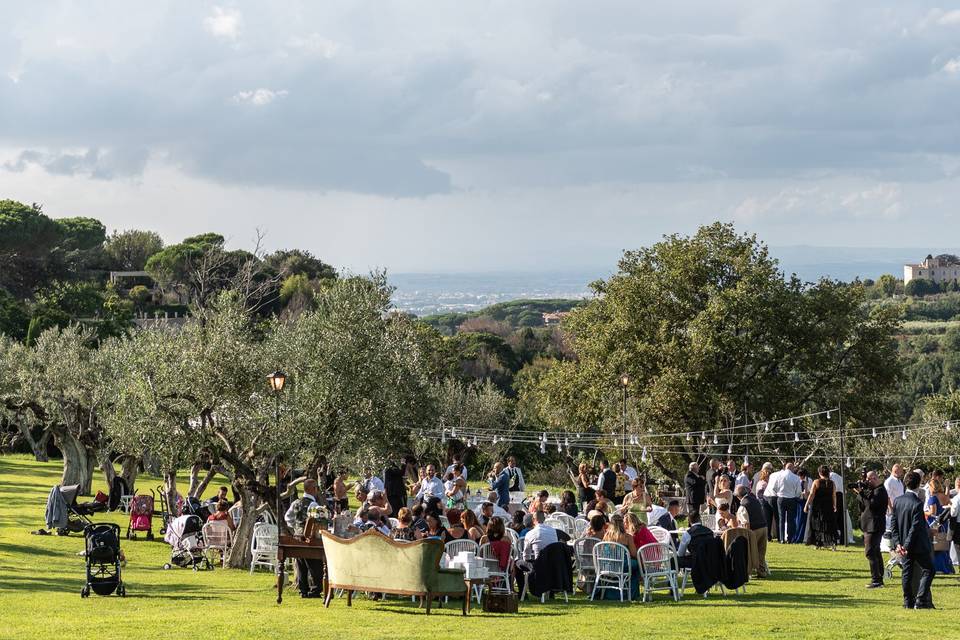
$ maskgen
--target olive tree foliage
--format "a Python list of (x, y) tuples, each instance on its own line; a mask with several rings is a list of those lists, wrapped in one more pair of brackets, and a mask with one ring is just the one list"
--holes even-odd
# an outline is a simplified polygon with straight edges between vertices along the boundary
[[(110, 483), (114, 472), (106, 447), (98, 410), (109, 398), (110, 391), (99, 352), (93, 348), (96, 344), (96, 337), (92, 330), (75, 325), (62, 328), (52, 328), (40, 334), (32, 348), (6, 342), (0, 349), (2, 372), (0, 387), (4, 406), (12, 423), (16, 425), (39, 457), (49, 437), (62, 453), (64, 464), (61, 484), (78, 484), (82, 494), (89, 494), (93, 475), (99, 465)], [(136, 463), (123, 467), (130, 483), (135, 479)]]
[[(414, 434), (412, 453), (422, 462), (433, 461), (445, 467), (454, 454), (462, 454), (466, 463), (469, 456), (484, 464), (503, 459), (509, 449), (509, 435), (514, 432), (516, 425), (513, 404), (491, 380), (464, 383), (451, 377), (435, 383), (431, 391), (436, 401), (438, 413), (437, 421), (428, 432)], [(441, 438), (434, 435), (439, 427), (447, 429), (447, 437)], [(462, 434), (490, 433), (478, 438), (476, 442)], [(497, 443), (493, 443), (493, 431), (499, 436)]]
[[(765, 246), (753, 236), (738, 234), (730, 224), (704, 226), (692, 237), (673, 235), (650, 247), (624, 253), (616, 275), (592, 285), (596, 297), (571, 313), (562, 326), (569, 335), (576, 358), (555, 362), (524, 387), (521, 403), (543, 426), (557, 430), (620, 433), (622, 416), (619, 374), (629, 374), (628, 431), (644, 444), (672, 452), (653, 458), (662, 472), (675, 476), (684, 464), (720, 450), (707, 451), (697, 439), (652, 437), (648, 434), (709, 430), (841, 405), (850, 424), (872, 424), (894, 415), (893, 392), (899, 373), (894, 335), (899, 325), (898, 308), (866, 310), (863, 287), (824, 280), (810, 285), (782, 274)], [(754, 450), (770, 452), (759, 435), (729, 436), (739, 455)], [(779, 457), (835, 455), (832, 442), (824, 439), (819, 452), (780, 448)], [(830, 425), (798, 425), (802, 436), (830, 431)]]
[[(276, 462), (312, 468), (320, 454), (338, 462), (371, 464), (407, 447), (412, 428), (432, 423), (435, 412), (415, 332), (409, 319), (387, 317), (390, 293), (381, 277), (340, 280), (317, 296), (317, 308), (285, 322), (256, 323), (238, 294), (225, 292), (212, 304), (200, 309), (180, 331), (148, 330), (110, 345), (109, 366), (118, 394), (103, 416), (113, 446), (129, 452), (149, 451), (163, 469), (169, 495), (175, 497), (175, 472), (202, 460), (210, 468), (222, 469), (242, 497), (243, 516), (228, 563), (236, 568), (249, 564), (249, 542), (258, 509), (272, 509), (276, 498), (275, 478), (270, 475)], [(286, 371), (288, 384), (279, 397), (273, 396), (265, 376), (276, 368)]]

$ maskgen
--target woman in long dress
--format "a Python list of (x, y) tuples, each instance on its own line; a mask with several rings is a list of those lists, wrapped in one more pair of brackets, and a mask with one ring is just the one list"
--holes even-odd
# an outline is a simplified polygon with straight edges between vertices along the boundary
[[(950, 504), (950, 500), (946, 493), (943, 481), (935, 476), (928, 487), (931, 494), (927, 499), (925, 514), (931, 529), (945, 535), (949, 527), (947, 523), (938, 526), (938, 517)], [(934, 552), (934, 567), (935, 573), (954, 574), (948, 546), (946, 550)]]
[(836, 493), (834, 484), (830, 479), (830, 470), (828, 466), (824, 465), (818, 468), (819, 477), (815, 480), (804, 508), (804, 512), (808, 513), (814, 543), (817, 549), (828, 547), (835, 550)]

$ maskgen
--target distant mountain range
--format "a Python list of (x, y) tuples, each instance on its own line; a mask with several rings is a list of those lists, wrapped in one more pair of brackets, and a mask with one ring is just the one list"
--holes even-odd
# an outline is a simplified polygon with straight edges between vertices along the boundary
[[(420, 316), (441, 313), (474, 311), (496, 303), (519, 299), (584, 298), (590, 295), (589, 282), (612, 275), (617, 264), (610, 265), (566, 270), (421, 273), (389, 273), (390, 283), (395, 287), (394, 304), (400, 309)], [(778, 259), (784, 272), (788, 274), (795, 273), (803, 280), (812, 281), (825, 277), (846, 281), (869, 278), (874, 279), (887, 273), (902, 277), (904, 263), (920, 262), (927, 254), (960, 253), (957, 248), (881, 248), (791, 246), (770, 248), (772, 255)]]

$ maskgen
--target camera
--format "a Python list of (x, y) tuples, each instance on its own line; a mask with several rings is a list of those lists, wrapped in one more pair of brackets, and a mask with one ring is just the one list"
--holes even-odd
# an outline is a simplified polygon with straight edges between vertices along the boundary
[(868, 482), (866, 478), (868, 470), (865, 466), (860, 468), (860, 475), (857, 481), (849, 485), (848, 484), (848, 489), (858, 492), (862, 492), (871, 489), (872, 485)]

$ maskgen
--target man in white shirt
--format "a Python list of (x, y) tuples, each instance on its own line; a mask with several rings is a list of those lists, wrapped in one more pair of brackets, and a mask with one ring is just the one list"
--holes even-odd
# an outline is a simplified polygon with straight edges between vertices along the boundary
[(460, 454), (453, 455), (453, 461), (446, 469), (444, 475), (453, 474), (455, 469), (458, 465), (462, 467), (462, 479), (466, 482), (468, 478), (468, 472), (466, 466), (462, 463)]
[(846, 535), (846, 508), (844, 500), (844, 481), (840, 474), (836, 473), (835, 471), (831, 471), (829, 475), (831, 481), (833, 482), (836, 494), (836, 525), (837, 535), (836, 539), (841, 544), (845, 544), (847, 540)]
[(775, 488), (777, 498), (779, 519), (778, 524), (781, 543), (790, 543), (795, 536), (797, 524), (796, 517), (801, 500), (803, 490), (801, 478), (794, 472), (795, 468), (793, 462), (787, 462), (782, 471), (775, 474), (776, 479), (771, 478)]
[(544, 524), (547, 515), (542, 511), (538, 511), (533, 514), (534, 522), (534, 528), (525, 535), (524, 539), (523, 560), (531, 567), (536, 559), (543, 550), (548, 546), (559, 541), (556, 530), (553, 528)]
[(488, 499), (481, 504), (479, 520), (481, 525), (486, 527), (492, 517), (500, 517), (506, 525), (511, 522), (512, 518), (508, 512), (496, 504), (497, 495), (495, 491), (488, 493)]
[(628, 464), (626, 459), (620, 459), (621, 470), (627, 478), (630, 483), (637, 478), (638, 474), (637, 470)]
[(656, 504), (651, 504), (651, 510), (647, 514), (647, 522), (652, 525), (656, 524), (664, 514), (668, 513), (668, 509), (667, 509), (660, 505)]
[(510, 478), (508, 492), (523, 492), (527, 489), (522, 471), (517, 465), (517, 462), (514, 456), (510, 456), (507, 460), (507, 464), (505, 470)]
[(385, 492), (384, 484), (380, 477), (374, 476), (370, 468), (365, 468), (363, 480), (361, 482), (361, 486), (366, 494), (371, 494), (376, 491)]
[[(904, 476), (903, 466), (898, 463), (894, 464), (890, 476), (884, 482), (884, 488), (886, 489), (889, 499), (889, 503), (888, 514), (892, 514), (894, 500), (904, 494), (904, 486), (902, 481)], [(889, 515), (888, 517), (888, 530), (889, 528)]]
[(433, 464), (429, 464), (426, 469), (426, 477), (422, 480), (420, 489), (416, 496), (417, 502), (425, 502), (432, 497), (442, 501), (444, 494), (443, 482), (436, 475), (436, 469)]

